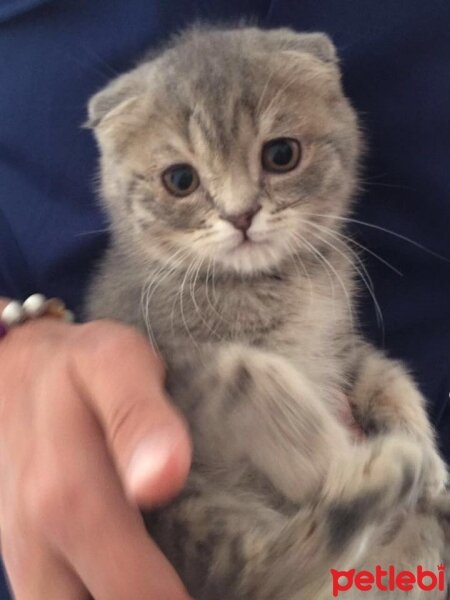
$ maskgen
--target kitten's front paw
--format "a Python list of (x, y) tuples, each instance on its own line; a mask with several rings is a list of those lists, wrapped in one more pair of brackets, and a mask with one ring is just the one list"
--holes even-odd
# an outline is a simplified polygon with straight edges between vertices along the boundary
[(427, 499), (434, 498), (440, 495), (446, 487), (448, 480), (448, 472), (447, 467), (444, 461), (440, 456), (435, 448), (431, 444), (423, 445), (424, 461), (424, 485), (422, 495), (423, 498)]
[(379, 490), (385, 490), (382, 494), (384, 507), (387, 511), (402, 507), (411, 507), (417, 503), (424, 485), (425, 471), (425, 460), (422, 452), (416, 443), (407, 436), (390, 434), (373, 441), (370, 445), (369, 457), (364, 472), (367, 478), (367, 485), (374, 486)]
[(424, 486), (425, 466), (424, 455), (420, 446), (408, 436), (400, 434), (390, 434), (378, 437), (358, 446), (358, 451), (350, 460), (337, 464), (331, 471), (324, 488), (325, 497), (329, 499), (337, 499), (341, 502), (350, 502), (355, 499), (359, 501), (364, 498), (367, 505), (371, 506), (372, 515), (375, 519), (384, 518), (404, 507), (409, 508), (415, 505), (421, 495)]

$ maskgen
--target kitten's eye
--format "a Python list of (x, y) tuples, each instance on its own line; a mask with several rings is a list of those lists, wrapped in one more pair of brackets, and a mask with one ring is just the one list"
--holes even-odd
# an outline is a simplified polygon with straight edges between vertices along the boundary
[(297, 140), (290, 138), (276, 138), (264, 144), (262, 151), (262, 166), (266, 171), (276, 173), (284, 173), (293, 170), (299, 163), (301, 156), (301, 146)]
[(162, 180), (167, 190), (172, 194), (179, 197), (187, 196), (196, 190), (200, 183), (198, 175), (195, 169), (191, 166), (187, 164), (177, 164), (179, 165), (174, 165), (165, 170), (162, 176)]

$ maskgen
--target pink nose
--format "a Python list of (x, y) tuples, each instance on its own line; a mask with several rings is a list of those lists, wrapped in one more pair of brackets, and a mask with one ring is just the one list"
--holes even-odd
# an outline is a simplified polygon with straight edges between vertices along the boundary
[(226, 215), (222, 217), (226, 220), (232, 224), (235, 228), (245, 233), (250, 227), (252, 223), (254, 216), (258, 213), (262, 206), (258, 205), (252, 209), (243, 213), (236, 215)]

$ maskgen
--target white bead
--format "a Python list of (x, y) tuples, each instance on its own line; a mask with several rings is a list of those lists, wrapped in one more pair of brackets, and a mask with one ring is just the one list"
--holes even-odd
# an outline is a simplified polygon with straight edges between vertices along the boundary
[(46, 306), (46, 298), (41, 294), (34, 294), (27, 298), (24, 302), (22, 306), (27, 316), (31, 318), (36, 318), (40, 316), (44, 313)]
[(73, 312), (69, 310), (65, 310), (63, 318), (64, 321), (71, 323), (75, 321), (75, 316)]
[(20, 302), (12, 301), (5, 307), (1, 315), (1, 320), (5, 323), (7, 327), (11, 327), (20, 323), (25, 319), (25, 313)]

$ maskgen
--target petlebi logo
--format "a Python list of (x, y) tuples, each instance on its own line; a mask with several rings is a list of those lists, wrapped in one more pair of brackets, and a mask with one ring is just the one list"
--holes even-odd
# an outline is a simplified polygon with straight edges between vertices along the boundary
[(444, 592), (446, 587), (445, 565), (438, 565), (435, 571), (426, 570), (419, 564), (414, 571), (404, 570), (397, 570), (393, 565), (383, 568), (379, 565), (376, 566), (374, 571), (365, 570), (357, 571), (355, 569), (345, 570), (330, 569), (331, 581), (333, 597), (341, 597), (345, 599), (346, 592), (352, 589), (357, 589), (364, 592), (369, 592), (375, 590), (384, 592), (401, 591), (407, 592), (416, 589), (429, 592), (438, 590)]

